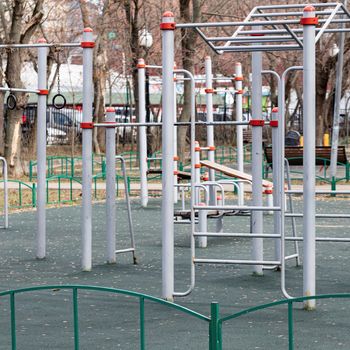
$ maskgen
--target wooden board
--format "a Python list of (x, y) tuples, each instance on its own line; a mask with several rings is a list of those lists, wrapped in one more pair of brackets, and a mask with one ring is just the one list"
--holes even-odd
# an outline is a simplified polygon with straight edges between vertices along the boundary
[[(231, 177), (252, 181), (252, 176), (249, 174), (242, 172), (239, 171), (217, 163), (206, 160), (202, 160), (204, 161), (200, 161), (201, 165), (211, 169), (213, 169), (222, 173), (230, 177)], [(262, 183), (263, 187), (271, 187), (273, 186), (272, 182), (265, 180), (264, 179)]]

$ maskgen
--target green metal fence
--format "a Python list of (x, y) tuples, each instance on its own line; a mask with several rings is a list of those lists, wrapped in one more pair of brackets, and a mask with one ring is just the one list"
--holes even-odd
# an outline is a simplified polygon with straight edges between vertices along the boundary
[[(287, 305), (288, 343), (288, 350), (295, 350), (293, 314), (293, 307), (295, 303), (301, 303), (307, 300), (330, 299), (350, 299), (350, 293), (342, 294), (332, 294), (286, 299), (252, 307), (224, 317), (220, 317), (219, 303), (212, 302), (210, 316), (206, 316), (183, 306), (141, 293), (126, 290), (95, 286), (81, 285), (51, 285), (49, 286), (39, 286), (6, 291), (0, 293), (0, 299), (3, 303), (5, 297), (9, 297), (10, 311), (9, 315), (12, 350), (17, 350), (17, 333), (16, 310), (16, 296), (22, 293), (50, 290), (56, 293), (51, 297), (53, 297), (61, 291), (66, 291), (70, 290), (72, 293), (72, 320), (74, 339), (74, 350), (80, 349), (80, 334), (81, 328), (79, 320), (79, 293), (82, 291), (94, 291), (103, 293), (120, 294), (137, 299), (138, 303), (138, 311), (139, 349), (145, 350), (147, 334), (145, 331), (146, 322), (145, 313), (145, 301), (149, 301), (166, 306), (170, 309), (174, 309), (182, 314), (186, 314), (198, 320), (203, 321), (208, 331), (208, 344), (209, 350), (222, 350), (223, 338), (223, 324), (229, 321), (258, 311), (275, 307), (281, 305)], [(234, 331), (230, 333), (230, 337), (234, 336)], [(234, 343), (230, 345), (235, 349)], [(157, 314), (153, 317), (157, 318)]]
[[(16, 296), (23, 293), (47, 290), (51, 290), (57, 293), (62, 290), (72, 290), (72, 301), (73, 319), (74, 349), (76, 350), (80, 349), (80, 335), (79, 312), (79, 292), (83, 290), (125, 295), (137, 299), (139, 304), (139, 313), (138, 317), (139, 329), (139, 349), (144, 350), (146, 349), (146, 336), (145, 327), (146, 323), (145, 314), (145, 301), (147, 300), (164, 305), (181, 313), (189, 315), (198, 320), (203, 321), (210, 330), (216, 330), (216, 326), (215, 328), (211, 326), (212, 318), (208, 317), (190, 309), (161, 299), (144, 294), (125, 290), (97, 286), (77, 285), (52, 285), (48, 286), (42, 286), (32, 287), (0, 292), (0, 298), (9, 297), (10, 307), (10, 322), (11, 342), (12, 350), (17, 350), (17, 331), (16, 308)], [(209, 332), (212, 336), (217, 335), (213, 332)], [(209, 343), (213, 343), (211, 338)]]
[(272, 308), (281, 305), (287, 305), (287, 313), (288, 335), (288, 350), (294, 350), (295, 348), (294, 328), (293, 315), (293, 304), (297, 303), (301, 303), (308, 300), (329, 299), (341, 299), (350, 298), (350, 293), (345, 293), (343, 294), (331, 294), (312, 296), (299, 297), (290, 299), (286, 299), (249, 308), (233, 314), (223, 317), (219, 318), (219, 312), (217, 309), (217, 319), (213, 327), (217, 327), (215, 333), (218, 334), (216, 341), (215, 347), (210, 348), (213, 350), (222, 350), (222, 344), (223, 336), (222, 327), (224, 323), (230, 320), (238, 318), (241, 316), (256, 312), (260, 310)]

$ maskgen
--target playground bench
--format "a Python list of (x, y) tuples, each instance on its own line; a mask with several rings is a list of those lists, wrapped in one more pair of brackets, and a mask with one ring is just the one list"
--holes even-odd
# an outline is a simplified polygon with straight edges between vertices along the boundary
[[(288, 161), (290, 166), (303, 166), (303, 146), (285, 146), (285, 157)], [(316, 154), (315, 165), (326, 167), (330, 165), (331, 157), (331, 146), (316, 146)], [(338, 148), (337, 163), (345, 166), (346, 172), (346, 180), (349, 180), (349, 160), (348, 162), (345, 146), (339, 146)], [(264, 151), (266, 163), (265, 164), (265, 175), (267, 175), (270, 167), (272, 169), (272, 146), (265, 146)]]

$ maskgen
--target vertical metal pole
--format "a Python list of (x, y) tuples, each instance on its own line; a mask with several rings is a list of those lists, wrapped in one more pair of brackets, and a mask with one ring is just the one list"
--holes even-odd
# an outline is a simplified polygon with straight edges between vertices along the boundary
[[(177, 174), (178, 170), (178, 163), (179, 159), (177, 151), (177, 127), (178, 126), (174, 125), (174, 174), (174, 203), (178, 203), (178, 185), (177, 187), (178, 182), (178, 178)], [(176, 79), (176, 74), (174, 74), (174, 124), (177, 120), (177, 98)], [(174, 69), (176, 69), (176, 65), (174, 62)]]
[[(337, 64), (336, 69), (336, 79), (334, 103), (333, 123), (332, 134), (331, 154), (330, 175), (331, 181), (336, 180), (337, 167), (338, 149), (339, 127), (340, 109), (341, 95), (342, 87), (343, 71), (344, 51), (344, 47), (345, 33), (340, 31), (339, 36), (339, 48)], [(341, 28), (345, 28), (345, 23), (340, 23)], [(347, 4), (347, 0), (343, 1), (345, 8)]]
[[(38, 109), (37, 132), (37, 221), (36, 244), (36, 259), (44, 259), (46, 256), (46, 198), (46, 124), (47, 90), (47, 47), (40, 47), (38, 50), (38, 88), (39, 92), (38, 97)], [(46, 43), (46, 39), (39, 39), (39, 43)]]
[[(198, 213), (198, 231), (201, 232), (207, 232), (207, 211), (205, 210), (199, 210)], [(205, 236), (199, 236), (198, 239), (198, 246), (201, 248), (206, 248), (207, 246), (207, 237)], [(207, 205), (204, 203), (199, 203), (198, 205), (203, 206)]]
[[(206, 118), (207, 122), (213, 122), (213, 87), (212, 83), (213, 79), (212, 72), (212, 61), (210, 56), (205, 56), (205, 68), (206, 90), (205, 88), (206, 96), (206, 107), (207, 111)], [(208, 154), (208, 158), (210, 162), (215, 162), (215, 154), (214, 131), (214, 125), (207, 125), (207, 146), (209, 147)], [(209, 191), (209, 205), (215, 205), (216, 201), (216, 191), (214, 186), (210, 186)], [(215, 181), (215, 169), (209, 169), (209, 181)]]
[(8, 173), (7, 162), (5, 158), (1, 157), (0, 158), (0, 159), (3, 163), (3, 171), (4, 189), (4, 228), (8, 228)]
[[(315, 16), (315, 9), (311, 4), (304, 8), (303, 16), (301, 22), (303, 25), (303, 64), (304, 68), (303, 91), (304, 96), (303, 111), (304, 118), (303, 123), (304, 147), (303, 155), (304, 161), (304, 170), (303, 191), (304, 197), (303, 220), (303, 236), (304, 240), (303, 251), (304, 262), (303, 263), (303, 296), (310, 296), (315, 295), (315, 271), (316, 267), (315, 262), (315, 26), (317, 19)], [(304, 309), (315, 309), (315, 300), (308, 300), (304, 302)]]
[[(281, 142), (283, 142), (280, 136), (280, 128), (284, 128), (284, 125), (282, 123), (282, 118), (279, 118), (279, 111), (283, 111), (280, 100), (282, 96), (280, 89), (281, 84), (279, 79), (278, 84), (279, 84), (278, 91), (279, 100), (278, 102), (279, 108), (275, 107), (272, 110), (272, 152), (272, 157), (273, 165), (272, 163), (273, 179), (273, 206), (280, 206), (281, 200), (280, 185), (280, 181), (284, 182), (283, 181), (283, 177), (281, 180), (281, 160), (285, 155), (281, 155), (282, 149)], [(274, 220), (274, 234), (281, 235), (281, 222), (280, 217), (281, 213), (277, 211), (273, 212)], [(281, 239), (275, 239), (275, 260), (281, 261)]]
[[(243, 80), (241, 63), (237, 62), (235, 65), (235, 85), (236, 93), (235, 91), (236, 107), (236, 121), (242, 121), (242, 103), (243, 89), (242, 82)], [(236, 130), (236, 136), (237, 158), (237, 169), (242, 172), (244, 172), (244, 160), (243, 137), (243, 128), (241, 125), (237, 125)], [(238, 205), (244, 205), (244, 183), (240, 182), (239, 184)]]
[[(106, 241), (107, 245), (106, 250), (106, 260), (108, 264), (116, 263), (116, 255), (115, 253), (116, 247), (116, 175), (115, 149), (116, 145), (115, 138), (115, 127), (106, 128)], [(115, 109), (111, 107), (106, 109), (106, 122), (115, 123)], [(126, 187), (125, 191), (127, 191)]]
[(173, 149), (174, 143), (173, 139), (174, 135), (173, 131), (174, 123), (174, 86), (173, 82), (174, 48), (174, 32), (175, 26), (173, 13), (169, 12), (165, 12), (162, 18), (162, 22), (160, 26), (162, 31), (162, 126), (162, 191), (163, 189), (161, 212), (162, 240), (162, 297), (167, 300), (173, 300), (174, 288), (174, 228), (173, 224), (174, 206), (174, 178), (173, 174), (174, 168), (174, 151)]
[[(262, 126), (252, 126), (252, 202), (254, 206), (262, 206), (263, 202), (262, 193), (262, 132)], [(262, 119), (262, 79), (261, 75), (262, 67), (262, 52), (252, 52), (252, 122)], [(252, 211), (252, 233), (263, 233), (263, 211)], [(252, 238), (252, 256), (253, 260), (263, 260), (263, 238)], [(263, 265), (253, 265), (253, 274), (258, 275), (263, 275)]]
[[(223, 217), (222, 215), (216, 219), (216, 230), (215, 232), (219, 233), (223, 233)], [(222, 206), (223, 204), (222, 196), (221, 195), (216, 198), (217, 200), (217, 204), (218, 206)]]
[[(93, 126), (90, 128), (83, 127), (82, 132), (82, 212), (81, 216), (82, 228), (82, 271), (91, 271), (92, 263), (92, 201), (91, 197), (92, 193), (92, 130)], [(83, 34), (83, 41), (81, 45), (83, 48), (83, 123), (92, 123), (92, 117), (93, 113), (92, 109), (93, 99), (93, 81), (92, 77), (93, 73), (93, 33), (91, 28), (85, 28)]]
[[(200, 161), (200, 146), (198, 141), (195, 141), (195, 180), (195, 184), (200, 184), (201, 181), (200, 176), (201, 176), (200, 173), (201, 166)], [(196, 188), (195, 193), (195, 203), (196, 205), (199, 204), (200, 200), (200, 189), (198, 188)]]
[[(140, 184), (141, 188), (140, 191), (141, 203), (142, 207), (147, 207), (148, 201), (148, 195), (147, 172), (147, 145), (146, 126), (140, 126), (138, 130), (139, 140), (139, 148), (140, 180)], [(145, 89), (145, 64), (144, 59), (139, 59), (137, 64), (138, 74), (138, 81), (139, 103), (138, 107), (139, 119), (140, 123), (146, 123), (146, 112)]]

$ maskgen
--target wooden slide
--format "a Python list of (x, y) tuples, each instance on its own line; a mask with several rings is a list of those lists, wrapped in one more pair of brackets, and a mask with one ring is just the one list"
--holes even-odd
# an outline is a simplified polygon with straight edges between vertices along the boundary
[[(206, 160), (199, 161), (201, 165), (206, 167), (210, 169), (213, 169), (226, 175), (230, 177), (231, 177), (252, 181), (252, 176), (249, 174), (239, 171), (217, 163)], [(265, 180), (262, 181), (262, 186), (265, 187), (272, 187), (273, 183), (269, 181)]]

